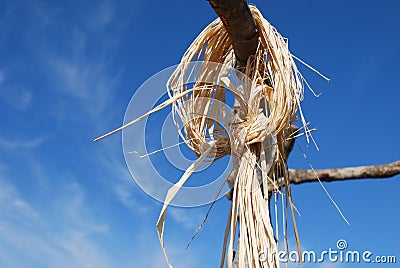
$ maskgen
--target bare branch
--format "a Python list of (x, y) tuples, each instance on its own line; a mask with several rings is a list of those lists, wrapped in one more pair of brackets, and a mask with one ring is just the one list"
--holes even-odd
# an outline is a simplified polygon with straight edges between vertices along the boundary
[[(246, 65), (248, 57), (256, 53), (258, 42), (258, 31), (246, 0), (208, 0), (211, 6), (221, 19), (229, 35), (238, 63), (237, 69), (239, 69)], [(320, 180), (325, 182), (346, 180), (370, 178), (388, 178), (400, 174), (400, 161), (382, 165), (342, 168), (338, 168), (319, 170), (297, 170), (289, 169), (290, 179), (290, 183), (297, 184), (318, 181), (317, 176)], [(294, 139), (287, 141), (287, 147), (285, 159), (289, 156)]]
[(371, 178), (389, 178), (394, 176), (400, 174), (400, 161), (390, 163), (381, 165), (363, 166), (356, 167), (338, 168), (315, 170), (315, 172), (312, 170), (297, 170), (289, 169), (290, 181), (293, 184), (299, 184), (309, 182), (313, 182), (318, 181), (318, 177), (322, 181), (328, 182)]
[(234, 51), (240, 67), (246, 66), (248, 57), (255, 54), (257, 48), (259, 35), (258, 34), (257, 28), (249, 8), (246, 0), (208, 0), (211, 6), (218, 15), (223, 23), (225, 28), (227, 31), (231, 40)]

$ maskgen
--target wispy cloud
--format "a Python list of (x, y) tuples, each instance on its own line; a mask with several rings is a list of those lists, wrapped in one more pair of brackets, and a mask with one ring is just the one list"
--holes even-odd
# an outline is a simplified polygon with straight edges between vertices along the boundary
[(130, 181), (123, 181), (119, 180), (118, 182), (114, 182), (112, 186), (112, 190), (113, 190), (118, 200), (126, 207), (130, 210), (134, 212), (144, 213), (148, 211), (148, 208), (139, 202), (137, 200), (134, 195), (135, 191), (137, 190), (133, 188), (136, 186), (132, 184), (134, 183)]
[(87, 25), (93, 30), (97, 31), (101, 30), (112, 22), (113, 19), (115, 14), (115, 9), (113, 3), (110, 1), (103, 1), (99, 3), (97, 7), (87, 19)]
[[(74, 19), (66, 22), (58, 17), (59, 13), (69, 12), (68, 7), (58, 7), (54, 3), (50, 4), (38, 1), (28, 7), (32, 10), (27, 20), (33, 22), (25, 27), (28, 28), (18, 34), (22, 37), (33, 41), (26, 44), (32, 52), (30, 60), (35, 60), (34, 64), (38, 66), (34, 75), (44, 77), (44, 89), (51, 88), (57, 94), (62, 93), (53, 102), (64, 102), (58, 106), (68, 104), (64, 112), (73, 117), (78, 113), (82, 118), (82, 111), (92, 118), (100, 118), (104, 111), (106, 106), (113, 102), (113, 90), (118, 83), (123, 67), (115, 65), (114, 60), (118, 45), (118, 38), (113, 38), (118, 28), (115, 24), (115, 4), (111, 1), (105, 0), (97, 3), (94, 8), (83, 11), (77, 9), (74, 13)], [(36, 92), (31, 92), (26, 87), (16, 89), (10, 92), (9, 102), (15, 103), (15, 106), (26, 106), (32, 98), (36, 96)], [(23, 59), (16, 57), (14, 64), (24, 65)], [(70, 109), (71, 99), (75, 102), (76, 109)], [(107, 25), (112, 27), (113, 31), (106, 30)], [(15, 17), (11, 11), (11, 17)], [(61, 34), (59, 28), (63, 29)], [(70, 97), (66, 99), (61, 96)]]
[(85, 111), (90, 115), (97, 118), (101, 116), (104, 111), (104, 108), (113, 100), (112, 89), (116, 84), (120, 74), (120, 71), (112, 71), (108, 69), (110, 63), (105, 52), (102, 58), (87, 60), (84, 55), (79, 53), (76, 57), (72, 58), (62, 55), (53, 55), (48, 63), (49, 65), (49, 69), (54, 75), (54, 82), (53, 86), (55, 89), (74, 97), (80, 102), (81, 109)]
[[(72, 184), (68, 191), (69, 201), (56, 208), (58, 215), (47, 214), (43, 211), (39, 211), (25, 200), (11, 182), (1, 177), (0, 182), (0, 208), (1, 212), (0, 218), (0, 266), (7, 267), (115, 267), (109, 257), (100, 245), (95, 242), (92, 237), (101, 235), (108, 231), (104, 224), (95, 223), (89, 219), (87, 215), (83, 214), (85, 210), (83, 203), (84, 195), (83, 189), (77, 184)], [(59, 222), (68, 222), (68, 226), (56, 225), (52, 219), (55, 215)], [(55, 204), (62, 200), (54, 200)], [(51, 204), (48, 209), (51, 210)]]
[(168, 210), (168, 214), (172, 216), (173, 220), (181, 226), (190, 229), (196, 230), (196, 229), (201, 223), (206, 213), (205, 209), (209, 208), (208, 207), (196, 208), (186, 208), (170, 207)]
[(0, 32), (0, 47), (5, 43), (7, 42), (9, 34), (12, 32), (14, 24), (12, 20), (12, 18), (14, 11), (14, 5), (9, 5), (11, 4), (6, 2), (4, 6), (0, 12), (0, 28), (2, 29)]
[(0, 70), (0, 86), (4, 81), (5, 79), (5, 75), (4, 71)]
[(6, 138), (2, 136), (0, 136), (0, 146), (4, 149), (15, 151), (15, 150), (28, 149), (33, 149), (39, 146), (45, 141), (45, 137), (38, 137), (26, 139), (15, 139), (17, 138), (12, 139)]
[(30, 8), (39, 20), (41, 24), (41, 28), (43, 29), (44, 28), (56, 20), (57, 18), (58, 13), (60, 12), (60, 8), (51, 8), (47, 3), (39, 1), (35, 1)]
[(144, 193), (140, 193), (141, 189), (139, 187), (134, 181), (128, 169), (123, 160), (119, 157), (121, 154), (120, 147), (111, 141), (110, 143), (106, 144), (99, 148), (98, 158), (92, 160), (100, 164), (107, 172), (107, 176), (112, 178), (107, 179), (107, 183), (110, 187), (115, 195), (118, 201), (132, 212), (135, 213), (145, 213), (149, 211), (148, 202), (139, 199), (144, 196)]
[(23, 225), (40, 224), (44, 224), (40, 219), (39, 214), (20, 196), (14, 186), (3, 179), (0, 179), (0, 206), (2, 213), (2, 219), (4, 216), (17, 221)]
[[(142, 235), (138, 240), (138, 244), (146, 245), (146, 247), (139, 247), (136, 252), (135, 265), (131, 267), (147, 267), (151, 268), (168, 267), (160, 245), (158, 240), (155, 234), (146, 234), (148, 233)], [(211, 266), (207, 266), (208, 261), (204, 259), (201, 254), (195, 250), (190, 249), (185, 251), (186, 242), (179, 239), (170, 240), (166, 241), (166, 247), (169, 258), (172, 263), (173, 267), (181, 267), (202, 268), (215, 267), (215, 265)]]
[[(24, 111), (30, 106), (32, 99), (32, 95), (31, 91), (25, 88), (20, 86), (10, 85), (4, 85), (4, 82), (2, 86), (3, 88), (1, 98), (2, 99), (9, 105), (16, 110), (20, 111)], [(5, 80), (4, 76), (3, 78), (3, 82)]]

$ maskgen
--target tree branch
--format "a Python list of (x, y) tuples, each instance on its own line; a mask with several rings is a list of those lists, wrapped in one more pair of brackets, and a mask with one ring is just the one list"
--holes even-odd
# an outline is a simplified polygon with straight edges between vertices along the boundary
[[(246, 66), (248, 58), (256, 53), (259, 35), (252, 15), (246, 0), (208, 0), (211, 6), (220, 18), (230, 38), (237, 61), (236, 65), (236, 69), (241, 70)], [(289, 169), (289, 174), (290, 184), (299, 184), (307, 182), (324, 181), (326, 182), (370, 178), (388, 178), (400, 174), (400, 161), (382, 165), (340, 168), (317, 170), (297, 170)], [(286, 140), (284, 145), (285, 149), (284, 159), (287, 161), (289, 155), (293, 147), (295, 138)], [(292, 134), (296, 127), (293, 125), (286, 135), (287, 138)], [(285, 184), (283, 179), (279, 180), (276, 186), (281, 187)], [(276, 190), (271, 186), (270, 192)], [(228, 199), (231, 199), (229, 194), (227, 194)], [(233, 261), (233, 259), (226, 261), (228, 262)], [(272, 219), (270, 214), (269, 220)]]
[(208, 0), (211, 6), (220, 18), (230, 38), (238, 63), (239, 67), (245, 67), (249, 56), (255, 54), (257, 48), (259, 35), (257, 29), (254, 19), (251, 13), (246, 0)]
[(289, 169), (290, 181), (293, 184), (299, 184), (309, 182), (313, 182), (318, 181), (318, 177), (322, 181), (326, 182), (339, 181), (360, 179), (373, 178), (389, 178), (394, 176), (400, 174), (400, 161), (390, 163), (381, 165), (363, 166), (356, 167), (338, 168), (315, 170), (315, 172), (312, 170), (299, 170)]
[[(221, 19), (229, 35), (238, 63), (237, 69), (243, 68), (246, 65), (248, 57), (256, 53), (258, 42), (258, 31), (246, 0), (209, 0), (210, 5)], [(388, 178), (400, 174), (400, 161), (382, 165), (327, 169), (319, 170), (297, 170), (289, 169), (290, 181), (293, 184), (299, 184), (307, 182), (313, 182), (318, 181), (317, 175), (320, 180), (326, 182), (347, 180), (371, 178)], [(285, 159), (287, 159), (290, 153), (294, 140), (294, 138), (288, 142), (286, 152)], [(278, 186), (282, 186), (280, 181)]]

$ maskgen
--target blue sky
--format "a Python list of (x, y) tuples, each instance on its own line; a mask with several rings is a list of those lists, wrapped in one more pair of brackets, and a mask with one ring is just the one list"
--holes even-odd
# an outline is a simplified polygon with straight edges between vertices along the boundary
[[(120, 125), (131, 96), (143, 82), (158, 71), (178, 63), (185, 50), (201, 30), (216, 16), (206, 1), (95, 1), (12, 1), (0, 0), (0, 267), (166, 267), (157, 238), (155, 224), (162, 205), (142, 192), (132, 179), (125, 164), (120, 133), (94, 144), (93, 138)], [(312, 72), (302, 67), (303, 73), (316, 91), (324, 93), (318, 99), (306, 92), (303, 108), (307, 118), (318, 130), (314, 135), (321, 150), (317, 152), (313, 146), (307, 147), (304, 139), (298, 140), (315, 168), (325, 168), (386, 163), (400, 159), (399, 122), (400, 84), (398, 74), (400, 58), (399, 3), (395, 1), (326, 1), (253, 1), (278, 30), (289, 39), (289, 46), (294, 54), (316, 67), (333, 80), (328, 84)], [(318, 184), (306, 184), (293, 187), (294, 200), (301, 213), (298, 223), (303, 248), (318, 251), (334, 248), (338, 239), (346, 239), (351, 250), (371, 250), (375, 255), (395, 255), (400, 262), (399, 202), (400, 176), (386, 180), (369, 180), (325, 184), (352, 225), (346, 225)], [(207, 211), (207, 207), (191, 209), (173, 208), (168, 211), (165, 240), (174, 267), (216, 267), (219, 260), (229, 201), (222, 199), (216, 203), (204, 228), (187, 251), (186, 245)], [(296, 148), (288, 162), (291, 168), (308, 168), (307, 163)], [(326, 263), (318, 267), (347, 267), (352, 265)], [(303, 267), (317, 267), (306, 263)], [(293, 244), (291, 233), (288, 240)], [(396, 267), (395, 263), (384, 266)]]

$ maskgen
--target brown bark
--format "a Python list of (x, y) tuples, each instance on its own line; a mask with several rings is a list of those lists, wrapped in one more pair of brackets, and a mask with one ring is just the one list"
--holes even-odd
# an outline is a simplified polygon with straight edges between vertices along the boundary
[[(245, 66), (248, 58), (256, 52), (258, 41), (258, 31), (246, 0), (208, 0), (211, 6), (221, 19), (230, 37), (237, 60), (239, 69)], [(317, 175), (320, 180), (325, 182), (370, 178), (388, 178), (400, 174), (400, 161), (389, 163), (390, 164), (371, 166), (327, 169), (321, 170), (297, 170), (289, 169), (290, 183), (297, 184), (318, 181)], [(294, 140), (293, 138), (287, 143), (288, 148), (286, 151), (285, 160), (289, 156)]]
[(246, 0), (209, 0), (210, 4), (221, 20), (230, 37), (239, 67), (245, 67), (249, 56), (255, 54), (258, 43), (258, 31), (252, 15), (249, 8)]
[[(221, 20), (230, 37), (237, 62), (236, 68), (241, 71), (246, 65), (248, 58), (256, 53), (258, 42), (258, 31), (246, 0), (209, 0), (210, 4)], [(289, 169), (289, 175), (290, 183), (285, 187), (289, 187), (292, 184), (298, 184), (307, 182), (324, 181), (335, 181), (370, 178), (388, 178), (400, 174), (400, 161), (395, 162), (383, 165), (343, 168), (339, 168), (319, 170), (297, 170)], [(283, 145), (285, 149), (284, 158), (286, 162), (293, 147), (295, 138), (285, 140)], [(285, 185), (284, 180), (278, 181), (278, 186), (281, 187)], [(297, 130), (294, 125), (286, 137), (293, 133), (292, 132)], [(251, 149), (255, 150), (254, 145)]]
[(324, 182), (339, 181), (360, 179), (373, 178), (389, 178), (394, 176), (400, 174), (400, 161), (390, 163), (381, 165), (363, 166), (356, 167), (338, 168), (315, 170), (315, 172), (312, 170), (299, 170), (289, 169), (290, 181), (293, 184), (299, 184), (307, 182), (314, 182), (319, 180)]

